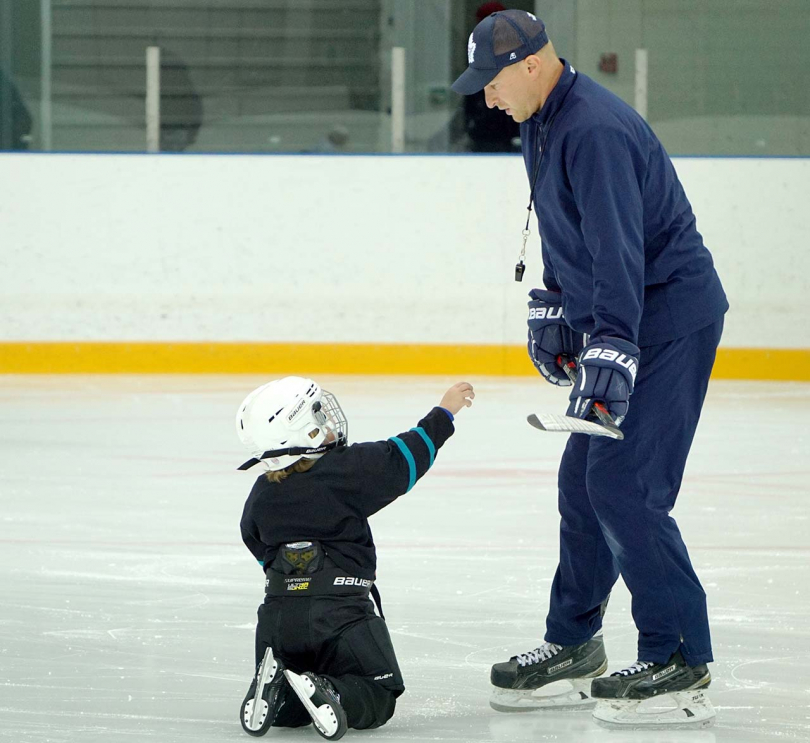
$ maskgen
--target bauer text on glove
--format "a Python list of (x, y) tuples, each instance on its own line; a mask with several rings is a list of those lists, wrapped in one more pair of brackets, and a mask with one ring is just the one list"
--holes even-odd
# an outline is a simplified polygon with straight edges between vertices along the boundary
[(603, 403), (618, 426), (627, 414), (629, 403), (629, 398), (633, 391), (639, 360), (639, 350), (637, 346), (623, 339), (607, 336), (602, 336), (591, 341), (580, 353), (577, 378), (569, 397), (570, 402), (567, 415), (582, 418), (593, 418), (592, 409), (595, 402)]
[(563, 369), (558, 365), (557, 360), (560, 356), (575, 358), (582, 349), (586, 338), (585, 334), (577, 333), (568, 326), (564, 318), (561, 294), (547, 290), (533, 289), (529, 294), (531, 300), (528, 304), (528, 353), (535, 367), (549, 383), (568, 387), (571, 383)]

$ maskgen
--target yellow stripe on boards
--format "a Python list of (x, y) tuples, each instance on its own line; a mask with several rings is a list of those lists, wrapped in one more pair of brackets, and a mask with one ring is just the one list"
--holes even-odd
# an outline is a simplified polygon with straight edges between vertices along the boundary
[[(11, 374), (119, 373), (136, 374), (181, 374), (212, 373), (287, 374), (456, 375), (531, 376), (537, 373), (529, 361), (524, 346), (399, 344), (333, 344), (192, 342), (0, 342), (0, 373)], [(810, 381), (810, 349), (762, 349), (720, 348), (712, 377), (718, 379)]]
[(810, 381), (810, 349), (757, 349), (735, 348), (719, 348), (711, 377), (720, 379), (790, 381)]
[(455, 374), (524, 375), (535, 373), (524, 348), (501, 346), (443, 346), (420, 344), (331, 344), (262, 343), (110, 342), (106, 343), (84, 342), (40, 342), (36, 343), (0, 343), (0, 373), (243, 373), (360, 374), (391, 375)]

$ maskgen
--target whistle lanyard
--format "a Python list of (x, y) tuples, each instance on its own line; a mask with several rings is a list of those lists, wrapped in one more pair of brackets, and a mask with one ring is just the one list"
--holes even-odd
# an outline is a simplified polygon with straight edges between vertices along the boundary
[[(521, 282), (525, 271), (525, 257), (527, 241), (531, 233), (529, 229), (530, 218), (534, 202), (535, 190), (536, 184), (539, 177), (540, 169), (545, 154), (548, 138), (555, 119), (562, 109), (565, 101), (576, 81), (577, 74), (574, 70), (574, 79), (568, 89), (563, 96), (559, 107), (550, 120), (548, 125), (545, 130), (540, 148), (540, 155), (531, 182), (529, 202), (527, 208), (527, 219), (526, 224), (522, 232), (522, 247), (519, 256), (519, 260), (515, 267), (515, 282)], [(541, 124), (537, 124), (538, 129), (542, 129)]]

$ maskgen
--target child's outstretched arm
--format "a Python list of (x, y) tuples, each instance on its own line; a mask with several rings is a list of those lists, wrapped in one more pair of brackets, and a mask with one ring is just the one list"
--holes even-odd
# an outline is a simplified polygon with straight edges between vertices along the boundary
[(353, 445), (351, 449), (357, 464), (356, 474), (360, 499), (360, 508), (365, 516), (371, 515), (411, 489), (433, 464), (438, 450), (454, 432), (453, 418), (462, 408), (471, 406), (475, 395), (472, 386), (465, 382), (454, 384), (444, 395), (439, 405), (431, 410), (416, 427), (384, 441)]

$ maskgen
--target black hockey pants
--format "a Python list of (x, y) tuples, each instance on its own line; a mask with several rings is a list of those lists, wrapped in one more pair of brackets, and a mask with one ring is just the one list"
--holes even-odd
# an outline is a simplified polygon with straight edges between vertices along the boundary
[[(260, 662), (267, 647), (272, 647), (274, 656), (296, 673), (310, 671), (327, 678), (339, 693), (349, 727), (358, 729), (375, 728), (385, 724), (393, 715), (397, 698), (404, 690), (403, 681), (385, 621), (375, 613), (371, 599), (360, 596), (268, 596), (258, 610), (258, 623), (256, 633), (256, 664)], [(296, 727), (308, 724), (311, 719), (293, 692), (289, 689), (286, 700), (279, 710), (273, 725), (279, 727)]]

